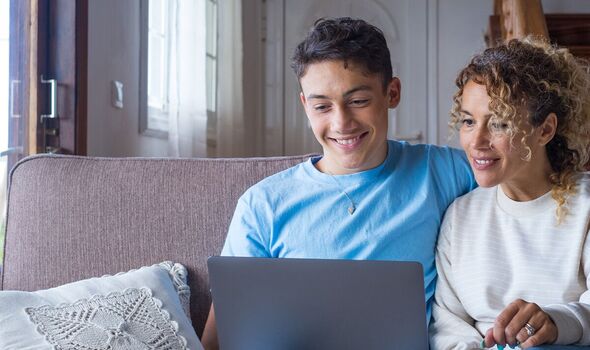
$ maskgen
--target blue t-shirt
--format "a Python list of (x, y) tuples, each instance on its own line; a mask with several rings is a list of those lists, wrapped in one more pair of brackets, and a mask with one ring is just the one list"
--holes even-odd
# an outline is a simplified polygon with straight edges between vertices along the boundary
[[(314, 165), (321, 157), (314, 158), (264, 179), (246, 191), (239, 200), (231, 223), (222, 254), (228, 256), (250, 256), (259, 257), (390, 260), (415, 261), (422, 263), (425, 275), (425, 292), (429, 320), (430, 303), (435, 287), (435, 249), (437, 236), (443, 215), (449, 204), (457, 197), (474, 188), (476, 184), (463, 152), (452, 148), (429, 145), (412, 145), (406, 142), (388, 141), (388, 153), (385, 161), (378, 167), (358, 173), (345, 175), (331, 175), (320, 172)], [(350, 201), (354, 202), (355, 212), (349, 214)]]

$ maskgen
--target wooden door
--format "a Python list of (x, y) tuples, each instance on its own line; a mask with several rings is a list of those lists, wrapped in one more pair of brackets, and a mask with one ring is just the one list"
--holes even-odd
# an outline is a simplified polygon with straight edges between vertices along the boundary
[(39, 48), (38, 63), (39, 75), (38, 86), (39, 96), (38, 110), (40, 130), (37, 134), (37, 151), (41, 152), (86, 155), (86, 122), (87, 60), (88, 0), (39, 0)]
[(30, 154), (43, 153), (86, 154), (87, 27), (87, 0), (10, 0), (10, 95), (8, 139), (9, 148), (5, 151), (8, 156), (9, 169), (21, 158)]
[[(35, 123), (30, 123), (29, 117), (30, 113), (29, 107), (37, 93), (30, 86), (29, 76), (36, 73), (29, 70), (34, 64), (33, 57), (37, 57), (33, 52), (36, 48), (36, 32), (31, 29), (36, 26), (36, 16), (31, 10), (34, 0), (11, 0), (9, 5), (10, 11), (9, 24), (10, 28), (9, 45), (9, 81), (8, 124), (8, 148), (0, 150), (6, 158), (7, 166), (3, 171), (5, 176), (7, 171), (21, 158), (28, 154), (35, 153), (30, 151), (31, 146), (28, 141), (30, 134), (35, 134)], [(33, 130), (28, 126), (32, 124)]]

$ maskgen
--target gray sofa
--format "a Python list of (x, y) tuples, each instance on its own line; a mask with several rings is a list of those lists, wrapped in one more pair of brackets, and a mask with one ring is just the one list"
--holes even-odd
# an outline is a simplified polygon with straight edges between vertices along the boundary
[[(263, 178), (307, 159), (310, 155), (285, 157), (237, 159), (99, 158), (53, 155), (39, 155), (25, 158), (13, 168), (10, 175), (4, 263), (0, 290), (34, 290), (43, 289), (86, 278), (116, 273), (168, 260), (181, 263), (188, 268), (191, 291), (191, 310), (192, 322), (197, 334), (201, 337), (210, 304), (206, 260), (209, 256), (219, 254), (238, 197), (250, 186)], [(533, 349), (589, 349), (585, 347), (547, 346)]]
[(0, 289), (29, 291), (53, 287), (81, 279), (124, 271), (168, 260), (181, 263), (188, 268), (191, 291), (191, 312), (193, 325), (198, 335), (202, 334), (210, 303), (206, 262), (207, 257), (220, 253), (229, 223), (238, 198), (248, 187), (265, 177), (305, 160), (310, 156), (238, 159), (167, 159), (145, 158), (99, 158), (53, 155), (39, 155), (25, 158), (15, 166), (10, 174), (4, 263)]

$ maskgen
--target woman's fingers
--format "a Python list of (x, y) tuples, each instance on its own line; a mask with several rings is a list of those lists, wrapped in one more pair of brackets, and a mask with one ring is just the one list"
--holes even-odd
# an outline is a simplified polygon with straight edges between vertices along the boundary
[(518, 307), (512, 303), (511, 303), (496, 317), (493, 328), (493, 336), (496, 344), (506, 345), (506, 337), (505, 332), (506, 328), (512, 319), (518, 311)]
[(496, 344), (495, 340), (493, 336), (493, 328), (489, 328), (491, 329), (488, 329), (483, 340), (483, 344), (485, 348), (488, 348), (493, 346)]
[[(533, 303), (529, 303), (523, 300), (519, 299), (510, 304), (518, 309), (508, 324), (505, 329), (505, 336), (507, 344), (514, 345), (524, 342), (529, 336), (526, 331), (523, 332), (525, 325), (532, 320), (540, 317), (539, 314), (544, 314), (538, 305)], [(535, 324), (542, 324), (543, 320), (539, 319)]]
[(519, 344), (523, 349), (548, 343), (553, 343), (557, 337), (557, 329), (551, 318), (537, 304), (527, 302), (521, 299), (518, 299), (508, 305), (497, 317), (494, 323), (494, 327), (487, 331), (484, 341), (486, 347), (490, 347), (496, 344), (504, 346), (507, 345), (513, 347)]
[(524, 335), (523, 334), (524, 341), (521, 342), (521, 348), (525, 349), (531, 347), (555, 342), (557, 335), (557, 328), (554, 323), (548, 315), (542, 311), (531, 319), (523, 329)]
[(511, 303), (503, 310), (500, 313), (495, 320), (493, 330), (493, 334), (496, 344), (506, 345), (507, 344), (511, 345), (516, 344), (516, 337), (520, 328), (522, 327), (522, 322), (526, 317), (521, 310), (528, 304), (523, 300), (519, 299)]

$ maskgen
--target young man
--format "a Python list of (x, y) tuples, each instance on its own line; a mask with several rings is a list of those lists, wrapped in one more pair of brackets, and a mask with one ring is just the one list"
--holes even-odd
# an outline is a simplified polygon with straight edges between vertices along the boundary
[[(300, 98), (316, 138), (323, 148), (323, 156), (315, 158), (267, 178), (247, 190), (239, 200), (221, 255), (265, 257), (398, 260), (418, 261), (423, 263), (428, 314), (436, 276), (434, 257), (436, 239), (442, 215), (453, 200), (476, 186), (463, 153), (453, 149), (428, 145), (417, 145), (387, 140), (388, 109), (396, 107), (400, 100), (400, 81), (392, 73), (389, 51), (382, 33), (379, 29), (361, 20), (339, 18), (319, 20), (295, 51), (292, 65), (301, 86)], [(209, 350), (217, 347), (213, 306), (203, 336), (203, 345)]]

